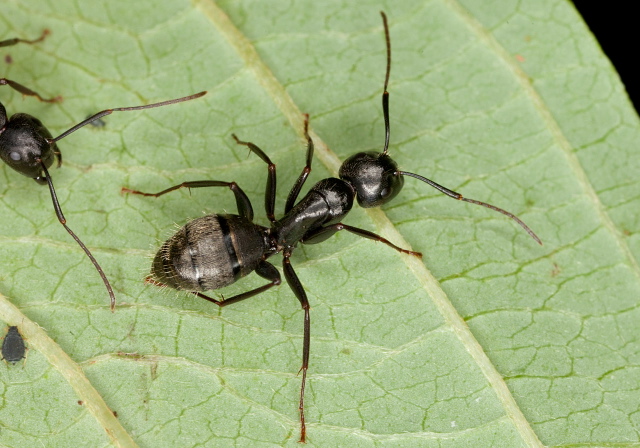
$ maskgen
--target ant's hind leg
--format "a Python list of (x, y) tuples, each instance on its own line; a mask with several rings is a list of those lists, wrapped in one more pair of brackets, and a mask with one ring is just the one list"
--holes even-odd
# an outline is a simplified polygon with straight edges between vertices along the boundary
[[(280, 274), (276, 268), (271, 263), (262, 260), (254, 272), (264, 278), (272, 282), (262, 286), (226, 299), (220, 300), (214, 299), (206, 295), (196, 291), (190, 291), (192, 294), (211, 302), (221, 307), (235, 303), (249, 298), (259, 294), (269, 289), (274, 286), (281, 284), (281, 279)], [(153, 279), (150, 275), (145, 279), (145, 283), (152, 284), (156, 286), (162, 287), (166, 285)]]
[(268, 175), (265, 194), (265, 209), (267, 217), (273, 224), (276, 221), (274, 212), (275, 208), (276, 184), (277, 186), (276, 177), (276, 166), (264, 152), (256, 145), (252, 143), (239, 140), (235, 134), (231, 134), (237, 144), (246, 146), (253, 152), (261, 158), (264, 162), (268, 164)]

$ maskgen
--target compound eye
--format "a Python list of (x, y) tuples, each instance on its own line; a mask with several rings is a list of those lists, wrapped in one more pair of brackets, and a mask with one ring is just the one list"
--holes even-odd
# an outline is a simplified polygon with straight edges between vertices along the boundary
[(402, 182), (398, 187), (398, 180), (395, 171), (387, 171), (382, 175), (380, 188), (379, 193), (379, 199), (384, 200), (392, 199), (395, 195), (402, 186)]
[(10, 153), (9, 156), (13, 161), (18, 161), (22, 158), (21, 157), (20, 153), (14, 151)]

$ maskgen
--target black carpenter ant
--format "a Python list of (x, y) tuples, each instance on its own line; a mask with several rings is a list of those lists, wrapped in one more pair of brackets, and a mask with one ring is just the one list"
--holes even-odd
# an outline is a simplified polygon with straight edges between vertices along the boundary
[(26, 349), (24, 341), (19, 331), (17, 326), (10, 326), (4, 338), (1, 349), (2, 359), (15, 365), (15, 363), (25, 358)]
[[(9, 167), (22, 174), (33, 179), (40, 184), (48, 184), (54, 207), (58, 220), (83, 250), (92, 262), (102, 279), (110, 297), (110, 310), (115, 311), (115, 296), (109, 282), (100, 266), (89, 250), (67, 225), (63, 214), (48, 170), (56, 159), (58, 168), (62, 163), (62, 155), (55, 143), (82, 127), (116, 111), (129, 111), (146, 109), (168, 105), (198, 98), (206, 94), (206, 92), (200, 92), (193, 95), (152, 104), (140, 106), (114, 108), (101, 111), (91, 116), (54, 138), (41, 121), (30, 115), (23, 113), (18, 113), (8, 118), (5, 107), (0, 102), (0, 157)], [(33, 96), (44, 102), (56, 102), (61, 98), (45, 99), (37, 93), (14, 81), (4, 78), (0, 78), (0, 85), (7, 85), (24, 95)], [(36, 40), (11, 39), (0, 42), (0, 47), (14, 45), (21, 42), (30, 44), (38, 42), (44, 39), (48, 33), (46, 29), (42, 36)]]
[[(399, 170), (396, 163), (387, 155), (389, 143), (389, 95), (387, 91), (391, 63), (390, 40), (386, 15), (382, 13), (387, 51), (387, 67), (382, 99), (385, 128), (384, 152), (360, 152), (346, 159), (339, 170), (339, 178), (326, 178), (314, 185), (304, 198), (297, 202), (298, 195), (311, 170), (314, 145), (308, 133), (308, 116), (305, 116), (304, 130), (307, 141), (306, 164), (288, 196), (283, 217), (276, 220), (274, 213), (276, 189), (276, 168), (267, 155), (253, 143), (242, 141), (232, 135), (238, 144), (246, 146), (269, 166), (265, 198), (266, 215), (272, 225), (268, 228), (253, 223), (253, 210), (249, 199), (236, 183), (211, 180), (185, 182), (157, 193), (146, 193), (126, 188), (121, 189), (125, 193), (157, 197), (181, 188), (227, 187), (234, 193), (239, 214), (209, 215), (190, 221), (161, 246), (152, 263), (151, 274), (145, 279), (148, 283), (188, 291), (221, 307), (247, 299), (281, 283), (280, 272), (266, 259), (282, 251), (284, 275), (288, 284), (300, 302), (304, 311), (304, 322), (302, 374), (299, 408), (301, 427), (300, 442), (305, 442), (304, 394), (309, 361), (310, 331), (309, 303), (305, 291), (290, 262), (291, 256), (298, 243), (313, 244), (323, 242), (338, 231), (345, 230), (359, 236), (383, 243), (400, 252), (420, 257), (421, 253), (400, 248), (377, 234), (341, 223), (351, 209), (355, 198), (361, 207), (367, 208), (380, 206), (392, 200), (402, 189), (405, 176), (413, 177), (426, 183), (452, 198), (483, 206), (504, 214), (514, 220), (541, 245), (540, 240), (531, 229), (513, 214), (489, 204), (465, 198), (460, 194), (419, 175)], [(266, 285), (219, 301), (201, 293), (227, 286), (254, 271), (269, 281)]]

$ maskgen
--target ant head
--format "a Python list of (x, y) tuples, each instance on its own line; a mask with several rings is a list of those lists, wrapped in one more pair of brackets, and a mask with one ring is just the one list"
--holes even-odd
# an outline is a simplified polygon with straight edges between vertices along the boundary
[(53, 164), (57, 150), (56, 144), (48, 141), (52, 136), (39, 120), (27, 114), (20, 113), (12, 116), (0, 130), (0, 158), (9, 166), (16, 171), (28, 177), (36, 179), (39, 183), (43, 183), (42, 162), (48, 167)]
[(350, 184), (355, 190), (358, 203), (363, 208), (377, 207), (390, 201), (401, 191), (405, 180), (399, 173), (397, 165), (386, 153), (379, 153), (370, 151), (357, 153), (345, 160), (339, 171), (340, 178)]

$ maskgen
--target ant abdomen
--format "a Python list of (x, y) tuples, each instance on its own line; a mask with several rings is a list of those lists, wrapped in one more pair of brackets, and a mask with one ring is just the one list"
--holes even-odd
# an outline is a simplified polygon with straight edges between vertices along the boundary
[(151, 271), (151, 279), (179, 290), (198, 291), (215, 290), (231, 284), (255, 270), (268, 248), (266, 229), (238, 215), (208, 215), (189, 222), (164, 243), (155, 256)]

